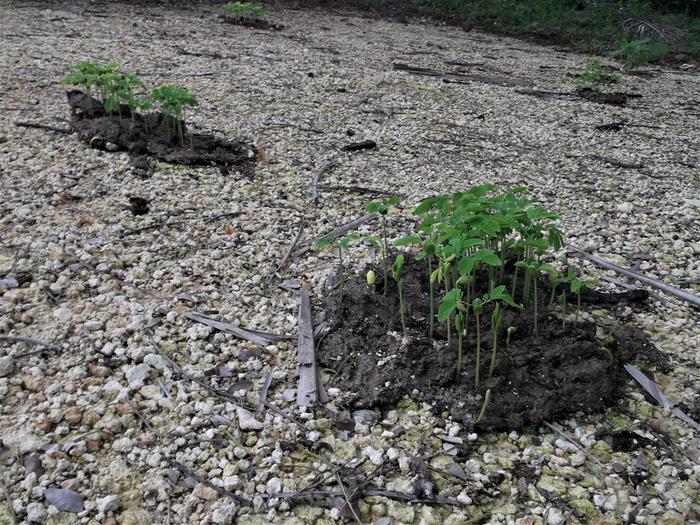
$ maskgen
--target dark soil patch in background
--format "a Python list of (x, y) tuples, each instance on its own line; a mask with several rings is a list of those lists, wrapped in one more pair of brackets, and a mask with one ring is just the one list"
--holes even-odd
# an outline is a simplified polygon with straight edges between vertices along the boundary
[[(380, 268), (375, 268), (377, 284), (367, 286), (363, 275), (346, 283), (343, 292), (343, 304), (339, 304), (338, 289), (328, 297), (327, 314), (331, 329), (320, 344), (318, 354), (319, 364), (336, 374), (333, 382), (350, 395), (349, 401), (355, 408), (390, 407), (406, 396), (431, 403), (438, 414), (446, 410), (458, 421), (471, 428), (479, 413), (485, 392), (491, 389), (491, 402), (478, 427), (493, 430), (509, 430), (538, 424), (579, 411), (592, 412), (610, 405), (618, 398), (627, 379), (623, 365), (642, 356), (649, 362), (665, 363), (663, 356), (648, 340), (641, 330), (631, 327), (617, 327), (600, 336), (597, 325), (589, 322), (568, 323), (563, 330), (560, 318), (552, 314), (541, 314), (538, 337), (532, 336), (532, 311), (504, 310), (494, 376), (487, 378), (491, 356), (490, 308), (485, 308), (482, 316), (481, 383), (477, 393), (474, 387), (475, 355), (474, 315), (470, 316), (469, 336), (465, 338), (462, 374), (456, 379), (456, 340), (454, 332), (451, 348), (447, 348), (445, 326), (436, 322), (435, 342), (428, 340), (429, 289), (425, 264), (408, 260), (404, 269), (403, 280), (409, 338), (403, 341), (396, 284), (390, 277), (387, 297), (383, 295), (383, 280)], [(541, 284), (539, 311), (545, 312), (549, 294)], [(517, 328), (507, 346), (505, 330), (509, 325)], [(436, 312), (438, 303), (444, 292), (440, 289), (436, 294)]]
[[(82, 141), (94, 148), (110, 151), (127, 151), (137, 156), (148, 155), (166, 162), (189, 165), (205, 165), (218, 166), (224, 173), (234, 166), (247, 176), (253, 176), (256, 157), (256, 150), (254, 146), (238, 141), (230, 141), (211, 135), (189, 133), (185, 123), (163, 113), (135, 114), (132, 119), (128, 106), (122, 106), (121, 115), (106, 112), (103, 105), (97, 100), (78, 91), (70, 91), (67, 95), (73, 114), (71, 129), (76, 132)], [(183, 136), (178, 131), (178, 122), (182, 126)]]

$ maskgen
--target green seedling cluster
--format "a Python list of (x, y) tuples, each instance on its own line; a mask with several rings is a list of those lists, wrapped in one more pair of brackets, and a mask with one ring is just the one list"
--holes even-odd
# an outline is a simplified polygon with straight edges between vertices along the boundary
[(183, 126), (185, 106), (194, 107), (198, 104), (195, 96), (184, 88), (170, 85), (164, 85), (156, 88), (149, 92), (144, 91), (144, 84), (135, 74), (119, 71), (119, 64), (114, 62), (110, 63), (105, 66), (96, 65), (86, 61), (73, 66), (73, 71), (62, 80), (62, 84), (76, 86), (86, 94), (94, 97), (100, 101), (107, 112), (122, 115), (124, 105), (128, 110), (130, 117), (134, 119), (138, 111), (149, 110), (157, 105), (163, 114), (170, 117), (166, 122), (173, 121), (174, 129), (183, 144), (185, 134)]
[(264, 19), (266, 12), (265, 7), (259, 4), (247, 2), (230, 2), (224, 5), (224, 9), (227, 17), (231, 18), (237, 21), (258, 21)]
[[(414, 234), (396, 240), (393, 244), (399, 247), (414, 247), (415, 261), (425, 261), (429, 285), (430, 300), (429, 339), (435, 338), (435, 322), (443, 324), (448, 348), (455, 348), (451, 340), (456, 340), (456, 373), (459, 378), (462, 373), (466, 341), (473, 341), (475, 356), (474, 382), (476, 390), (484, 383), (483, 372), (487, 370), (489, 379), (495, 373), (499, 346), (504, 331), (506, 347), (518, 329), (514, 326), (503, 326), (504, 312), (524, 309), (532, 319), (532, 335), (538, 337), (542, 304), (546, 304), (546, 298), (538, 297), (542, 275), (548, 276), (552, 290), (550, 307), (560, 298), (562, 309), (562, 322), (565, 323), (567, 294), (575, 294), (577, 298), (576, 319), (577, 324), (582, 291), (593, 282), (577, 278), (571, 269), (565, 276), (543, 260), (562, 247), (562, 235), (556, 223), (558, 215), (539, 206), (526, 195), (526, 190), (521, 187), (503, 191), (491, 184), (477, 186), (463, 192), (432, 197), (422, 201), (414, 211), (421, 219)], [(369, 203), (366, 211), (379, 214), (381, 236), (365, 238), (381, 251), (385, 295), (388, 289), (387, 276), (391, 275), (397, 285), (401, 325), (405, 341), (410, 337), (402, 279), (406, 261), (403, 253), (399, 253), (389, 267), (389, 255), (387, 217), (400, 200), (393, 196)], [(341, 275), (343, 271), (343, 255), (350, 241), (358, 238), (355, 234), (339, 238), (323, 238), (317, 244), (318, 248), (335, 247), (338, 253)], [(367, 284), (373, 287), (378, 276), (371, 269), (367, 274)], [(490, 344), (490, 359), (482, 359), (484, 346)], [(490, 341), (485, 343), (484, 332), (490, 325)], [(491, 394), (487, 391), (483, 411), (488, 405)]]
[[(433, 337), (435, 284), (439, 284), (444, 291), (437, 314), (437, 321), (445, 324), (448, 346), (452, 339), (452, 329), (456, 330), (457, 348), (456, 372), (461, 375), (464, 348), (462, 344), (469, 334), (470, 320), (474, 319), (476, 365), (474, 377), (477, 388), (481, 381), (482, 317), (490, 313), (492, 349), (488, 375), (493, 374), (496, 364), (496, 354), (504, 307), (517, 308), (533, 304), (533, 334), (538, 334), (537, 287), (541, 272), (553, 272), (555, 268), (541, 262), (545, 254), (562, 246), (562, 236), (554, 221), (558, 218), (556, 214), (535, 205), (525, 194), (524, 187), (498, 193), (494, 185), (483, 185), (448, 196), (437, 196), (425, 200), (414, 210), (422, 219), (415, 234), (403, 238), (394, 243), (400, 246), (413, 245), (419, 248), (417, 259), (426, 259), (430, 283), (431, 317), (428, 336)], [(514, 263), (511, 281), (505, 282), (506, 262)], [(509, 341), (512, 330), (507, 331)]]
[(577, 84), (577, 89), (592, 88), (602, 85), (617, 82), (620, 80), (620, 75), (614, 72), (609, 66), (602, 64), (600, 60), (592, 58), (586, 59), (586, 70), (579, 76)]

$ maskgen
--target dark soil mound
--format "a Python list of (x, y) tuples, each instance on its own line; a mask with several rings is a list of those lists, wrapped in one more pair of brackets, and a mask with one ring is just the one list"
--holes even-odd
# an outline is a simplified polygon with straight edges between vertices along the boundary
[[(428, 340), (429, 288), (425, 264), (408, 260), (404, 269), (403, 286), (407, 312), (408, 340), (403, 340), (396, 283), (389, 277), (389, 291), (384, 297), (381, 269), (374, 268), (378, 277), (375, 286), (367, 286), (363, 275), (345, 283), (341, 306), (338, 287), (328, 298), (327, 313), (331, 329), (319, 346), (318, 362), (335, 374), (335, 383), (349, 393), (354, 407), (390, 407), (405, 396), (415, 397), (414, 389), (439, 412), (446, 410), (458, 421), (470, 428), (479, 414), (485, 392), (491, 389), (491, 401), (478, 427), (496, 430), (509, 430), (540, 423), (578, 411), (590, 412), (602, 409), (615, 401), (627, 379), (622, 365), (634, 360), (640, 351), (648, 361), (657, 361), (660, 354), (639, 329), (624, 327), (597, 334), (598, 327), (589, 321), (574, 325), (569, 321), (563, 329), (561, 317), (547, 312), (548, 290), (541, 282), (539, 336), (532, 336), (532, 308), (519, 311), (509, 308), (504, 311), (498, 340), (495, 373), (488, 377), (491, 354), (490, 308), (486, 307), (481, 318), (481, 383), (475, 392), (475, 323), (473, 314), (465, 341), (462, 373), (456, 378), (456, 338), (453, 328), (452, 343), (448, 349), (444, 324), (436, 324), (434, 341)], [(506, 345), (506, 328), (516, 327)], [(443, 290), (436, 290), (436, 307), (443, 294)]]
[(94, 148), (112, 151), (127, 151), (136, 155), (148, 155), (167, 162), (190, 165), (210, 165), (217, 166), (225, 171), (234, 166), (247, 175), (253, 175), (256, 156), (255, 147), (239, 141), (229, 141), (214, 136), (189, 132), (184, 122), (171, 116), (160, 113), (151, 113), (146, 115), (134, 114), (132, 118), (128, 106), (122, 106), (120, 114), (108, 113), (99, 101), (78, 91), (69, 91), (68, 101), (73, 113), (71, 128), (85, 142)]

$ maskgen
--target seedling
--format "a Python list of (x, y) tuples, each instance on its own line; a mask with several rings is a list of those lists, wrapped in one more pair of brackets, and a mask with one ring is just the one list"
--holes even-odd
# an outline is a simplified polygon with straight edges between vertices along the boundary
[(134, 74), (117, 71), (119, 64), (115, 62), (110, 63), (105, 66), (96, 65), (88, 61), (74, 65), (74, 72), (68, 75), (62, 80), (62, 84), (74, 85), (80, 88), (85, 94), (96, 97), (104, 106), (105, 110), (111, 113), (117, 113), (122, 117), (121, 104), (127, 105), (132, 119), (134, 119), (136, 110), (149, 107), (149, 101), (135, 94), (135, 90), (143, 86), (143, 82)]
[[(450, 318), (453, 312), (456, 312), (455, 321), (455, 325), (457, 330), (458, 342), (457, 363), (456, 370), (458, 377), (461, 372), (462, 365), (463, 347), (464, 315), (468, 312), (468, 303), (465, 304), (462, 300), (463, 292), (460, 288), (454, 288), (445, 295), (440, 305), (438, 312), (438, 320), (443, 323)], [(448, 330), (451, 323), (448, 322)]]
[(570, 282), (570, 288), (572, 293), (576, 294), (577, 298), (577, 304), (575, 316), (575, 324), (578, 324), (579, 317), (579, 313), (581, 308), (581, 294), (586, 287), (597, 282), (596, 280), (583, 280), (573, 277)]
[(485, 414), (490, 402), (491, 394), (491, 389), (488, 389), (485, 394), (481, 409), (478, 417), (473, 424), (477, 425), (481, 420)]
[(488, 377), (491, 378), (495, 369), (497, 348), (498, 334), (500, 329), (500, 325), (502, 321), (502, 312), (500, 304), (496, 304), (491, 317), (492, 346), (492, 351), (491, 360)]
[(392, 266), (392, 276), (397, 284), (400, 307), (400, 316), (404, 338), (408, 338), (405, 315), (405, 305), (403, 295), (403, 291), (401, 279), (401, 273), (404, 263), (404, 255), (398, 254)]
[(374, 271), (373, 270), (369, 270), (366, 275), (367, 284), (370, 286), (374, 285), (376, 281), (376, 275)]
[(387, 228), (387, 222), (386, 217), (391, 207), (397, 205), (400, 201), (399, 196), (390, 196), (382, 199), (370, 202), (366, 208), (366, 213), (376, 213), (380, 216), (382, 235), (382, 241), (380, 244), (382, 255), (382, 260), (384, 284), (384, 295), (387, 295), (388, 285), (388, 259)]
[(196, 107), (198, 104), (196, 97), (190, 93), (187, 89), (178, 87), (173, 85), (163, 85), (151, 91), (149, 98), (151, 102), (160, 106), (161, 110), (166, 116), (170, 116), (174, 124), (182, 145), (184, 142), (184, 130), (183, 126), (185, 106)]
[(523, 302), (528, 305), (529, 299), (529, 291), (532, 287), (533, 299), (533, 335), (539, 336), (538, 293), (537, 294), (539, 277), (542, 271), (550, 273), (556, 270), (550, 265), (546, 264), (541, 264), (535, 261), (520, 261), (515, 265), (525, 269), (526, 274), (525, 279), (525, 283), (523, 295)]
[(262, 20), (266, 14), (266, 9), (263, 5), (247, 2), (230, 2), (224, 5), (225, 12), (227, 17), (236, 21), (242, 21), (249, 22)]
[(586, 59), (586, 71), (579, 76), (577, 84), (577, 89), (592, 88), (605, 84), (613, 83), (619, 81), (620, 75), (613, 72), (609, 66), (602, 64), (600, 60), (592, 58)]
[[(323, 237), (316, 242), (316, 248), (321, 250), (336, 247), (337, 249), (339, 265), (338, 273), (340, 277), (339, 286), (339, 297), (340, 303), (342, 306), (344, 290), (345, 271), (343, 259), (343, 250), (347, 251), (350, 241), (360, 238), (357, 234), (353, 233), (342, 237)], [(369, 281), (369, 274), (368, 276), (368, 283)]]
[(513, 326), (509, 326), (506, 331), (507, 336), (506, 337), (506, 345), (509, 345), (512, 334), (516, 332), (517, 331), (517, 327)]

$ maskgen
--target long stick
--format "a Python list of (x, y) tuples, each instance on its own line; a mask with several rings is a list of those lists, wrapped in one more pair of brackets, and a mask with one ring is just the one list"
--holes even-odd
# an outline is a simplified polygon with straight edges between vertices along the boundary
[(649, 277), (633, 270), (622, 267), (596, 256), (588, 253), (572, 245), (565, 246), (574, 251), (580, 256), (589, 260), (599, 266), (611, 270), (659, 289), (669, 294), (682, 299), (700, 308), (700, 297), (676, 287), (654, 278)]
[(53, 126), (37, 123), (15, 121), (14, 123), (16, 127), (21, 127), (37, 129), (45, 130), (63, 134), (70, 134), (73, 132), (69, 129), (63, 128), (58, 128)]
[(324, 164), (313, 173), (311, 186), (310, 193), (311, 201), (315, 204), (318, 200), (318, 183), (321, 175), (326, 171), (335, 166), (338, 162), (334, 159), (331, 159)]

